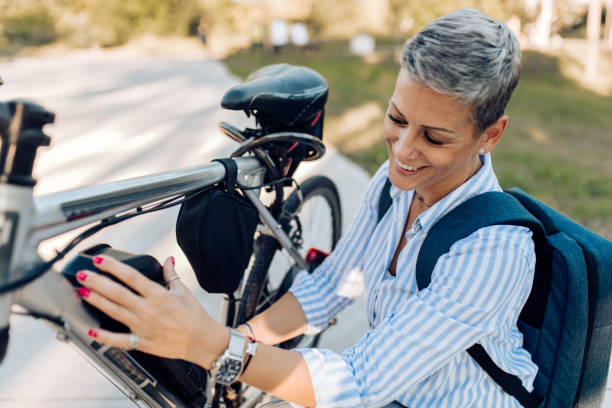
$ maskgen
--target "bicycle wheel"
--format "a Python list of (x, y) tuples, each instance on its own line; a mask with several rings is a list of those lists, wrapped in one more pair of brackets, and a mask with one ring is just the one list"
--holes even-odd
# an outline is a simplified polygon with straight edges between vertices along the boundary
[[(322, 176), (314, 176), (300, 184), (301, 196), (298, 190), (294, 190), (283, 204), (283, 213), (296, 214), (280, 223), (302, 256), (305, 256), (309, 248), (315, 248), (330, 253), (341, 236), (341, 211), (338, 193), (334, 184), (329, 178)], [(254, 259), (243, 290), (237, 317), (238, 324), (243, 323), (255, 315), (262, 312), (287, 292), (299, 270), (295, 263), (274, 237), (267, 235), (261, 235), (255, 240)], [(315, 347), (318, 343), (320, 334), (315, 336), (301, 336), (280, 344), (285, 348), (293, 348), (298, 344), (305, 347)]]

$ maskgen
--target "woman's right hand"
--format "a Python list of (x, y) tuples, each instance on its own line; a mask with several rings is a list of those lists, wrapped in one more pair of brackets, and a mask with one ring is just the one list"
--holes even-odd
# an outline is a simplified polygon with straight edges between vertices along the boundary
[(135, 269), (109, 256), (97, 256), (92, 259), (95, 267), (111, 274), (136, 291), (137, 294), (106, 277), (91, 270), (77, 272), (77, 279), (84, 286), (78, 292), (85, 301), (129, 327), (131, 333), (117, 333), (93, 327), (88, 333), (99, 342), (111, 346), (128, 349), (132, 348), (135, 339), (134, 335), (138, 336), (136, 349), (148, 353), (164, 357), (190, 361), (209, 369), (226, 348), (229, 341), (229, 330), (211, 318), (184, 284), (177, 278), (172, 257), (167, 258), (163, 265), (164, 278), (168, 284), (168, 288), (163, 287), (143, 275)]

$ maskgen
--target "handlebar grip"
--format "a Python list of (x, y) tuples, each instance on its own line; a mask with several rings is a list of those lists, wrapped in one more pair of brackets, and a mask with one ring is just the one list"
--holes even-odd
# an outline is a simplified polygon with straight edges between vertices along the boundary
[(1, 364), (6, 354), (8, 346), (9, 338), (9, 325), (5, 326), (7, 327), (0, 328), (0, 364)]
[(43, 133), (43, 126), (54, 121), (55, 117), (53, 113), (34, 103), (21, 100), (13, 100), (6, 102), (0, 103), (0, 135), (2, 142), (0, 148), (0, 181), (21, 185), (32, 186), (36, 183), (32, 177), (33, 167), (38, 147), (50, 145), (50, 137)]

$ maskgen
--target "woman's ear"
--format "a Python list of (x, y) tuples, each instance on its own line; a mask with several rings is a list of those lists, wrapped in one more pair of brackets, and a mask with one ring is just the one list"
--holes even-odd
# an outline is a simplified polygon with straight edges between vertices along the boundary
[(493, 150), (493, 149), (500, 140), (507, 126), (509, 119), (507, 115), (503, 115), (495, 122), (486, 129), (482, 134), (479, 142), (478, 149), (479, 154), (484, 154), (488, 153)]

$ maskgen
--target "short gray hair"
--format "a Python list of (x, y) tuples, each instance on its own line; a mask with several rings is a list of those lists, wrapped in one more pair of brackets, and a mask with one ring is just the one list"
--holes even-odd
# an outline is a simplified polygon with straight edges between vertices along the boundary
[(512, 93), (518, 82), (520, 73), (520, 47), (516, 37), (505, 24), (487, 16), (474, 9), (461, 9), (452, 12), (431, 22), (421, 31), (406, 42), (402, 50), (401, 63), (415, 81), (440, 93), (454, 96), (461, 104), (472, 105), (471, 119), (476, 125), (479, 131), (483, 131), (502, 116)]

